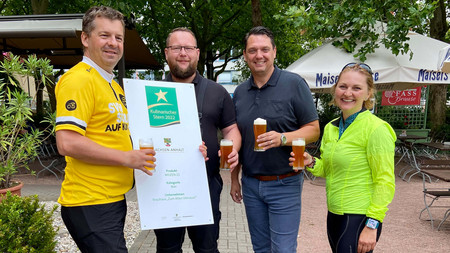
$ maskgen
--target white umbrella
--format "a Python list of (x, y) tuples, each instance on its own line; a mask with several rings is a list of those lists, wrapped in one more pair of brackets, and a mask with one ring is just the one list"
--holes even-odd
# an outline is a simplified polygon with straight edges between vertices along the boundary
[(439, 55), (438, 66), (438, 70), (439, 70), (443, 72), (450, 73), (450, 46), (448, 46), (440, 50)]
[[(436, 64), (438, 60), (439, 51), (450, 44), (448, 44), (413, 32), (409, 32), (407, 36), (409, 39), (408, 43), (413, 55), (412, 60), (409, 53), (402, 55), (395, 56), (379, 42), (380, 47), (375, 50), (375, 53), (368, 54), (365, 63), (369, 65), (373, 71), (374, 75), (374, 79), (378, 90), (401, 90), (431, 84), (450, 84), (450, 74), (444, 73), (436, 70)], [(331, 86), (335, 84), (339, 73), (346, 64), (352, 62), (361, 62), (354, 58), (352, 53), (347, 53), (342, 49), (334, 47), (330, 41), (315, 49), (305, 55), (289, 66), (286, 70), (300, 74), (307, 82), (313, 92), (327, 92)]]

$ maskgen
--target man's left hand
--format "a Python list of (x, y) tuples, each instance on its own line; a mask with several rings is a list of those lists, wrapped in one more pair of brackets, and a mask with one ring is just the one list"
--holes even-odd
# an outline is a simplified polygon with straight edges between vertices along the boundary
[(204, 141), (202, 141), (202, 143), (199, 147), (199, 149), (202, 154), (204, 158), (205, 162), (209, 160), (209, 157), (207, 157), (207, 148)]

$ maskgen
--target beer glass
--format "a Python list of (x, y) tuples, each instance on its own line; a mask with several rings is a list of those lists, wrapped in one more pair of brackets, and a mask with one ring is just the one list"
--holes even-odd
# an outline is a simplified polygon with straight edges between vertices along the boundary
[(297, 138), (292, 141), (292, 151), (294, 152), (295, 156), (294, 155), (295, 160), (293, 165), (293, 169), (299, 170), (303, 170), (304, 168), (304, 159), (303, 155), (305, 151), (305, 139), (303, 138)]
[[(154, 147), (152, 138), (140, 138), (139, 141), (140, 150), (147, 149), (152, 149), (153, 151)], [(149, 167), (143, 166), (147, 169), (150, 170), (154, 170), (154, 167)], [(155, 163), (151, 160), (150, 160), (146, 162), (153, 164)], [(149, 155), (152, 156), (154, 155)]]
[(261, 118), (258, 118), (254, 120), (254, 127), (253, 125), (254, 131), (254, 151), (259, 152), (264, 152), (264, 150), (263, 148), (258, 146), (257, 139), (258, 136), (266, 132), (267, 125), (267, 121), (266, 120)]
[(233, 147), (233, 140), (223, 139), (220, 141), (220, 149), (221, 153), (220, 164), (220, 169), (230, 169), (230, 166), (227, 161), (228, 159), (228, 157), (232, 151)]

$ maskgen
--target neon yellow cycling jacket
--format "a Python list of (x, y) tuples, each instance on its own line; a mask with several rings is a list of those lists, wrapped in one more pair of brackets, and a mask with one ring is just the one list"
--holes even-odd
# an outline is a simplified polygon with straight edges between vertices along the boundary
[(364, 214), (382, 222), (388, 209), (388, 204), (392, 201), (395, 190), (394, 159), (394, 154), (396, 135), (394, 131), (388, 123), (378, 118), (369, 111), (362, 111), (345, 131), (339, 140), (339, 119), (335, 119), (325, 126), (321, 144), (321, 159), (317, 159), (314, 168), (307, 168), (313, 175), (326, 178), (327, 209), (334, 214)]

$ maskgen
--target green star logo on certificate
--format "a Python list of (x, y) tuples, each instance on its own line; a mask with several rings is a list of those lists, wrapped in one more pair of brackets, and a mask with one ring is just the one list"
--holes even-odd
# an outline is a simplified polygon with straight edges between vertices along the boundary
[(180, 123), (179, 115), (179, 111), (177, 103), (177, 97), (175, 88), (160, 87), (150, 86), (146, 86), (145, 89), (147, 101), (147, 106), (149, 121), (151, 127), (163, 127), (171, 125)]

